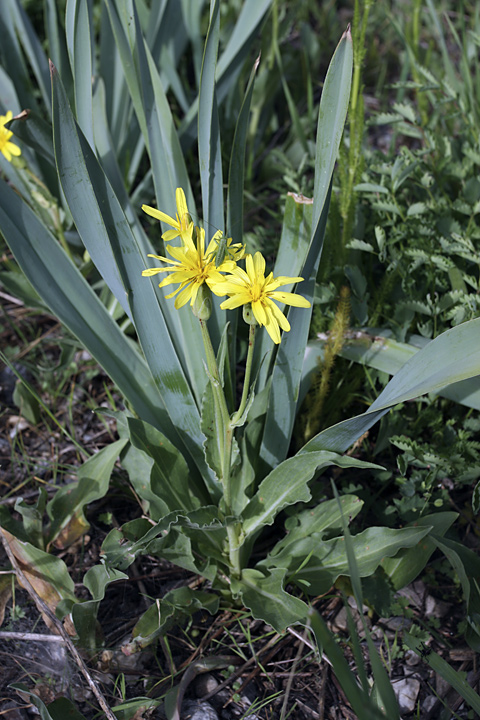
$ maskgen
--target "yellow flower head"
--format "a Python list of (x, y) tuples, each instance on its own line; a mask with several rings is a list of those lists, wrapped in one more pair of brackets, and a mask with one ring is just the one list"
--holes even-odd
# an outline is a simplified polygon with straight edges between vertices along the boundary
[(8, 111), (6, 115), (0, 115), (0, 150), (8, 162), (11, 162), (13, 156), (19, 156), (21, 152), (20, 148), (9, 140), (13, 136), (13, 132), (8, 129), (4, 126), (12, 120), (12, 112)]
[(209, 287), (223, 280), (222, 272), (232, 272), (237, 264), (231, 260), (226, 260), (216, 267), (215, 259), (217, 244), (216, 239), (212, 238), (205, 252), (205, 230), (196, 227), (196, 244), (192, 238), (192, 234), (182, 233), (184, 244), (180, 247), (167, 246), (166, 250), (175, 260), (154, 255), (148, 255), (167, 263), (172, 267), (152, 268), (143, 271), (142, 275), (147, 277), (164, 272), (171, 273), (159, 284), (159, 288), (178, 283), (180, 287), (165, 297), (170, 298), (179, 293), (174, 301), (177, 309), (183, 306), (190, 300), (190, 304), (193, 305), (200, 287), (205, 282)]
[(174, 229), (166, 231), (162, 236), (165, 242), (169, 242), (180, 235), (185, 244), (187, 238), (191, 239), (193, 228), (193, 222), (188, 212), (185, 194), (182, 188), (176, 188), (176, 203), (177, 213), (175, 219), (163, 212), (146, 205), (142, 205), (142, 210), (151, 216), (170, 225)]
[(290, 331), (290, 324), (273, 300), (289, 305), (306, 308), (310, 307), (310, 302), (298, 294), (276, 290), (280, 286), (300, 282), (304, 278), (281, 276), (274, 278), (272, 272), (265, 278), (265, 260), (259, 251), (254, 255), (246, 254), (246, 272), (237, 266), (226, 276), (219, 281), (215, 281), (210, 285), (212, 292), (219, 296), (228, 295), (228, 299), (221, 304), (221, 309), (231, 309), (250, 304), (255, 318), (259, 325), (264, 325), (271, 338), (276, 344), (280, 343), (280, 328), (285, 331)]

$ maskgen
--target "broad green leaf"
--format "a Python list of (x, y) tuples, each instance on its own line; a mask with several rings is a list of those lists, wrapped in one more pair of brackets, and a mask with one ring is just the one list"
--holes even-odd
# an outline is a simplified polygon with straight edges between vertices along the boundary
[[(430, 342), (420, 336), (412, 336), (409, 343), (400, 343), (387, 335), (383, 336), (383, 330), (368, 329), (361, 332), (355, 332), (353, 337), (347, 339), (339, 354), (343, 357), (375, 368), (392, 375), (399, 371), (406, 362)], [(474, 377), (447, 386), (437, 393), (441, 396), (475, 409), (480, 409), (480, 377)], [(323, 350), (325, 346), (325, 340), (319, 339), (308, 342), (299, 399), (300, 404), (304, 398), (309, 385), (308, 376), (312, 371), (318, 367), (317, 360), (323, 357)]]
[(187, 513), (173, 512), (163, 518), (154, 526), (145, 518), (140, 518), (129, 522), (122, 526), (121, 530), (115, 529), (108, 534), (102, 545), (102, 551), (107, 567), (117, 567), (124, 570), (142, 553), (146, 554), (156, 542), (158, 537), (166, 538), (171, 530), (177, 528), (194, 531), (198, 530), (204, 533), (216, 533), (223, 530), (223, 521), (216, 506), (206, 506)]
[(390, 407), (394, 404), (412, 399), (426, 393), (438, 391), (447, 385), (480, 375), (480, 319), (474, 319), (446, 331), (432, 341), (405, 363), (370, 408), (369, 412), (383, 408)]
[(22, 498), (17, 498), (14, 508), (22, 517), (22, 524), (29, 541), (35, 546), (42, 550), (45, 550), (45, 536), (43, 524), (44, 522), (44, 514), (47, 498), (46, 490), (41, 488), (36, 502), (27, 504)]
[(321, 432), (303, 447), (299, 454), (323, 449), (343, 452), (384, 415), (390, 407), (426, 393), (437, 392), (447, 385), (480, 376), (480, 319), (474, 319), (446, 331), (433, 340), (405, 363), (366, 413), (346, 420)]
[[(426, 565), (436, 547), (435, 541), (428, 535), (420, 539), (416, 546), (399, 552), (394, 558), (386, 557), (381, 564), (395, 590), (399, 590), (407, 585), (417, 577)], [(432, 528), (431, 533), (442, 537), (459, 515), (453, 512), (442, 512), (425, 516), (410, 524), (406, 527), (423, 527), (428, 526)]]
[[(369, 468), (379, 467), (369, 463), (365, 463), (350, 457), (345, 457), (329, 452), (320, 452), (314, 454), (306, 453), (286, 460), (269, 473), (261, 483), (256, 493), (243, 511), (243, 530), (246, 537), (255, 533), (263, 526), (272, 524), (278, 512), (288, 505), (300, 502), (306, 502), (312, 498), (308, 483), (318, 470), (333, 465), (340, 467)], [(308, 458), (307, 463), (302, 460)]]
[(243, 570), (241, 579), (232, 578), (231, 585), (232, 594), (240, 596), (243, 603), (251, 612), (254, 618), (264, 620), (278, 632), (282, 633), (290, 625), (300, 622), (305, 622), (309, 607), (301, 600), (287, 593), (283, 588), (284, 578), (287, 570), (280, 568), (271, 570), (267, 575), (255, 569), (247, 568)]
[(5, 182), (0, 180), (0, 228), (19, 265), (32, 285), (55, 315), (79, 340), (105, 370), (142, 418), (163, 428), (169, 439), (176, 438), (176, 432), (169, 421), (149, 370), (140, 354), (132, 343), (124, 336), (91, 288), (55, 239), (25, 203)]
[(205, 438), (204, 448), (206, 460), (209, 466), (215, 473), (218, 478), (222, 477), (223, 440), (222, 425), (222, 418), (216, 403), (211, 381), (208, 381), (202, 401), (201, 418), (201, 428)]
[(97, 614), (100, 602), (104, 599), (106, 588), (109, 584), (121, 580), (128, 580), (128, 575), (114, 568), (106, 568), (104, 564), (99, 564), (92, 567), (86, 572), (83, 579), (83, 583), (90, 593), (93, 599), (82, 602), (77, 602), (71, 607), (71, 612), (74, 625), (79, 638), (79, 642), (81, 647), (93, 649), (98, 647), (97, 626)]
[[(340, 575), (350, 575), (344, 537), (323, 541), (313, 535), (311, 539), (314, 551), (309, 560), (304, 564), (305, 551), (302, 542), (298, 543), (298, 551), (296, 545), (291, 545), (289, 549), (292, 559), (290, 567), (293, 571), (290, 577), (290, 581), (298, 582), (303, 589), (308, 588), (309, 594), (321, 594), (327, 591)], [(352, 545), (360, 578), (371, 575), (385, 557), (391, 557), (401, 550), (415, 545), (430, 531), (431, 526), (421, 528), (414, 528), (394, 529), (379, 527), (370, 528), (352, 537)], [(295, 572), (294, 566), (300, 568)]]
[(158, 599), (141, 617), (135, 626), (132, 633), (133, 639), (122, 647), (124, 654), (129, 655), (137, 652), (148, 645), (159, 636), (163, 634), (175, 624), (179, 624), (184, 619), (201, 610), (206, 610), (212, 615), (217, 613), (219, 605), (219, 598), (213, 594), (202, 591), (193, 590), (186, 586), (169, 591), (162, 599)]
[(118, 300), (126, 314), (132, 319), (126, 288), (114, 252), (115, 246), (112, 247), (111, 236), (118, 231), (121, 224), (127, 226), (123, 231), (123, 235), (132, 234), (120, 207), (113, 208), (116, 199), (100, 168), (96, 167), (96, 161), (91, 150), (78, 128), (72, 113), (62, 83), (52, 64), (51, 68), (52, 80), (54, 148), (59, 177), (66, 199), (79, 233), (94, 263), (112, 292)]
[[(192, 510), (197, 506), (199, 501), (191, 492), (192, 481), (187, 463), (179, 451), (161, 432), (151, 425), (139, 419), (129, 418), (127, 420), (131, 442), (137, 449), (142, 451), (151, 459), (149, 475), (144, 478), (148, 499), (152, 500), (152, 496), (161, 499), (168, 506), (168, 511), (181, 510), (185, 511)], [(139, 495), (144, 496), (142, 491)]]
[(78, 482), (73, 482), (58, 489), (53, 498), (47, 505), (47, 511), (51, 519), (51, 523), (48, 535), (48, 544), (53, 543), (58, 547), (62, 549), (72, 544), (88, 530), (89, 524), (84, 515), (83, 509), (87, 504), (105, 496), (108, 491), (110, 478), (115, 463), (127, 440), (122, 439), (106, 446), (80, 466), (78, 470)]
[(320, 539), (325, 532), (333, 533), (339, 533), (342, 528), (341, 517), (342, 513), (348, 518), (349, 522), (356, 517), (363, 505), (363, 501), (353, 495), (343, 495), (340, 499), (340, 507), (336, 499), (324, 501), (312, 508), (308, 508), (300, 512), (295, 508), (291, 516), (285, 521), (286, 536), (276, 544), (267, 557), (261, 564), (267, 566), (287, 567), (290, 561), (289, 552), (289, 546), (304, 541), (305, 557), (307, 557), (312, 549), (311, 535), (315, 533)]

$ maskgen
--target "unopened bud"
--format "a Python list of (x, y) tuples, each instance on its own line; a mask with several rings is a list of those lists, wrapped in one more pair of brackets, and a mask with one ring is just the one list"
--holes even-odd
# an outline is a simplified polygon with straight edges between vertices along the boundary
[(250, 303), (243, 305), (243, 318), (246, 323), (251, 326), (259, 325), (255, 317)]
[(212, 298), (210, 289), (204, 282), (200, 287), (192, 307), (193, 314), (198, 318), (205, 321), (210, 318), (212, 310)]

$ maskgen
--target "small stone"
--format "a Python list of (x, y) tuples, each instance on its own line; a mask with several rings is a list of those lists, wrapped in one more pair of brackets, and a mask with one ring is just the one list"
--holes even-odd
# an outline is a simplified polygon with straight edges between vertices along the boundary
[(401, 713), (413, 712), (415, 708), (416, 703), (420, 688), (420, 682), (414, 678), (404, 678), (402, 679), (393, 681), (392, 686), (400, 708)]
[(217, 713), (209, 703), (189, 700), (185, 700), (182, 705), (182, 710), (181, 714), (182, 720), (219, 720)]
[(197, 697), (201, 698), (210, 693), (214, 691), (218, 687), (218, 683), (216, 679), (212, 674), (208, 673), (203, 673), (198, 676), (195, 681), (195, 692)]

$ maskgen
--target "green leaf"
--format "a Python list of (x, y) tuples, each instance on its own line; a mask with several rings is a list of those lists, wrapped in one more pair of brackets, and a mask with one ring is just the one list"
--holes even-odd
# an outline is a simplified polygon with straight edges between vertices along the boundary
[[(299, 502), (307, 502), (311, 497), (308, 483), (316, 473), (320, 469), (333, 465), (340, 467), (372, 468), (377, 466), (348, 457), (343, 457), (335, 453), (325, 452), (307, 453), (286, 460), (269, 473), (261, 483), (256, 493), (243, 511), (243, 530), (246, 537), (255, 533), (263, 526), (272, 524), (276, 515), (286, 506)], [(308, 458), (307, 462), (303, 462), (303, 458)]]
[(9, 686), (20, 693), (22, 697), (26, 695), (33, 706), (38, 710), (41, 720), (86, 720), (85, 716), (79, 712), (67, 698), (63, 697), (58, 698), (51, 703), (47, 707), (37, 694), (31, 690), (23, 683), (14, 683)]
[(169, 438), (176, 437), (176, 432), (169, 422), (150, 372), (140, 354), (119, 329), (103, 305), (56, 240), (19, 196), (5, 181), (0, 180), (0, 228), (19, 265), (34, 288), (52, 311), (102, 366), (135, 409), (144, 419), (154, 424), (160, 424)]
[[(152, 282), (140, 275), (147, 264), (121, 206), (91, 149), (76, 125), (58, 75), (52, 66), (53, 107), (54, 111), (54, 142), (57, 164), (66, 198), (80, 234), (99, 270), (124, 308), (133, 319), (149, 366), (172, 422), (183, 436), (185, 445), (207, 480), (214, 486), (213, 475), (206, 465), (203, 453), (203, 436), (200, 429), (200, 418), (193, 395), (171, 338), (159, 298)], [(169, 428), (159, 427), (167, 436)]]
[[(309, 594), (321, 594), (327, 591), (340, 575), (350, 575), (344, 536), (323, 542), (313, 534), (311, 540), (314, 550), (309, 560), (304, 564), (305, 550), (301, 541), (296, 545), (291, 545), (289, 549), (292, 560), (290, 566), (292, 573), (291, 580), (300, 583), (303, 589), (307, 585)], [(369, 528), (351, 539), (359, 576), (364, 577), (372, 574), (385, 557), (392, 557), (400, 550), (416, 545), (430, 530), (431, 526), (424, 528), (405, 528), (397, 530), (388, 528), (378, 527)], [(295, 566), (299, 568), (295, 572)]]
[(174, 625), (181, 624), (183, 620), (201, 610), (205, 610), (212, 615), (217, 613), (219, 605), (219, 598), (214, 594), (202, 591), (193, 590), (188, 587), (181, 587), (168, 592), (162, 599), (158, 599), (140, 618), (133, 629), (131, 641), (125, 644), (122, 648), (124, 654), (129, 655), (139, 651), (155, 640), (158, 636), (163, 635)]
[[(304, 257), (300, 274), (305, 280), (298, 289), (301, 295), (305, 297), (313, 304), (315, 281), (321, 256), (330, 196), (333, 172), (343, 131), (350, 96), (353, 56), (351, 35), (348, 29), (343, 35), (332, 58), (325, 80), (320, 103), (317, 132), (315, 166), (315, 186), (313, 202), (312, 235), (308, 253)], [(265, 432), (261, 449), (261, 457), (270, 467), (274, 467), (285, 458), (293, 430), (303, 363), (310, 326), (312, 309), (291, 307), (288, 313), (291, 330), (284, 334), (276, 355), (269, 408), (265, 423)], [(264, 369), (270, 371), (268, 357)], [(276, 264), (274, 275), (280, 274)], [(263, 345), (259, 351), (263, 354)]]
[(227, 214), (227, 231), (232, 237), (235, 243), (243, 243), (243, 236), (244, 204), (243, 200), (244, 190), (245, 158), (247, 135), (249, 124), (251, 103), (253, 94), (255, 76), (259, 62), (259, 57), (255, 63), (250, 75), (244, 98), (238, 116), (231, 150), (228, 179)]
[(161, 546), (157, 540), (159, 536), (163, 539), (167, 537), (171, 530), (177, 528), (186, 531), (200, 531), (208, 539), (208, 534), (225, 533), (223, 519), (217, 506), (207, 506), (185, 513), (173, 512), (163, 518), (154, 526), (145, 518), (140, 518), (129, 522), (123, 525), (121, 530), (115, 529), (108, 534), (102, 545), (102, 551), (107, 567), (117, 567), (125, 570), (136, 558), (141, 553), (147, 554), (150, 550), (160, 552)]
[(42, 487), (39, 492), (39, 496), (37, 502), (30, 504), (26, 504), (22, 498), (17, 498), (14, 508), (22, 517), (23, 528), (30, 542), (41, 550), (45, 550), (45, 537), (43, 525), (44, 519), (44, 514), (47, 498), (46, 490)]
[(224, 228), (223, 195), (223, 188), (220, 135), (215, 78), (219, 39), (220, 23), (219, 0), (212, 0), (211, 4), (209, 25), (205, 45), (200, 82), (199, 97), (198, 130), (198, 142), (200, 173), (202, 192), (203, 217), (207, 227)]
[[(50, 608), (54, 612), (60, 600), (76, 601), (74, 583), (63, 560), (34, 546), (30, 542), (22, 541), (16, 537), (8, 536), (9, 545), (21, 568), (37, 593)], [(6, 536), (8, 531), (3, 527), (3, 532)]]
[(191, 492), (192, 481), (187, 463), (177, 448), (157, 429), (141, 420), (129, 417), (127, 421), (130, 435), (130, 440), (134, 447), (144, 452), (151, 460), (150, 466), (151, 470), (150, 475), (144, 478), (145, 485), (151, 482), (147, 492), (149, 497), (145, 498), (157, 497), (165, 502), (169, 511), (180, 510), (186, 511), (191, 510), (198, 506), (199, 501)]
[(321, 538), (327, 530), (330, 534), (339, 533), (342, 528), (341, 517), (343, 513), (350, 521), (354, 519), (363, 506), (363, 501), (353, 495), (343, 495), (340, 499), (340, 506), (336, 499), (324, 501), (312, 508), (308, 508), (300, 512), (295, 507), (292, 515), (285, 521), (286, 536), (276, 544), (267, 557), (261, 564), (267, 566), (288, 567), (290, 560), (290, 554), (289, 547), (303, 541), (305, 549), (305, 557), (307, 557), (312, 549), (311, 537), (314, 532), (316, 538)]
[(465, 673), (458, 672), (437, 653), (429, 648), (428, 654), (423, 654), (420, 639), (404, 631), (403, 640), (406, 646), (415, 652), (437, 673), (458, 693), (477, 714), (480, 713), (480, 697), (469, 685), (465, 677)]
[(38, 425), (40, 421), (40, 405), (36, 396), (32, 393), (27, 385), (20, 379), (18, 379), (15, 385), (13, 396), (13, 401), (17, 407), (21, 416), (29, 423), (34, 426)]
[(80, 127), (93, 150), (94, 146), (92, 88), (93, 65), (92, 60), (93, 54), (92, 31), (92, 4), (80, 0), (66, 0), (65, 30), (68, 50), (74, 83), (76, 116)]
[[(383, 559), (381, 564), (395, 590), (399, 590), (415, 580), (426, 565), (436, 547), (436, 544), (429, 535), (420, 539), (417, 545), (413, 547), (400, 552), (394, 558), (388, 557)], [(432, 527), (431, 532), (438, 536), (443, 536), (459, 515), (453, 512), (443, 512), (425, 516), (411, 523), (406, 527)]]
[(78, 482), (73, 482), (58, 489), (53, 498), (47, 505), (47, 511), (51, 520), (51, 524), (48, 534), (48, 544), (54, 543), (59, 547), (64, 548), (76, 541), (90, 527), (82, 511), (85, 505), (105, 496), (108, 491), (110, 478), (115, 463), (127, 440), (121, 439), (106, 446), (80, 466), (78, 470)]
[(480, 560), (474, 552), (463, 545), (448, 538), (440, 538), (436, 535), (432, 537), (434, 543), (445, 555), (456, 572), (462, 586), (463, 593), (467, 606), (467, 618), (468, 624), (466, 632), (466, 638), (468, 643), (477, 653), (480, 649), (480, 590), (478, 580), (480, 576)]
[(71, 612), (74, 625), (79, 638), (79, 643), (81, 647), (93, 649), (98, 647), (97, 626), (97, 614), (100, 603), (104, 598), (106, 587), (111, 583), (121, 580), (128, 580), (128, 575), (114, 568), (106, 568), (104, 564), (92, 566), (85, 574), (83, 579), (83, 583), (92, 596), (92, 600), (88, 600), (83, 602), (77, 602), (71, 607)]
[(339, 645), (323, 619), (316, 610), (312, 609), (309, 612), (309, 618), (320, 652), (324, 653), (329, 659), (336, 676), (340, 683), (359, 720), (385, 720), (385, 716), (366, 693), (360, 688)]
[(278, 633), (283, 633), (287, 626), (300, 622), (305, 622), (309, 607), (302, 601), (286, 592), (283, 588), (283, 584), (286, 570), (281, 568), (272, 569), (267, 575), (255, 569), (248, 568), (242, 571), (242, 576), (240, 580), (233, 578), (231, 582), (231, 590), (234, 595), (239, 595), (243, 603), (251, 612), (254, 618), (263, 620), (273, 627)]
[(474, 319), (446, 331), (433, 340), (407, 361), (389, 383), (366, 413), (346, 420), (321, 432), (303, 447), (299, 454), (323, 449), (343, 452), (384, 415), (390, 407), (430, 392), (437, 392), (447, 385), (480, 376), (480, 319)]

